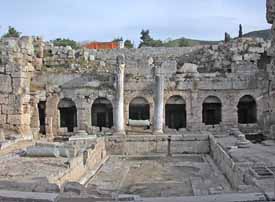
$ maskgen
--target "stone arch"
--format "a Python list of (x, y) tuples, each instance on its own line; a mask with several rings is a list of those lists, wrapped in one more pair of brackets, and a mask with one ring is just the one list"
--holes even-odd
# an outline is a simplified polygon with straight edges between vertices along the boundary
[(203, 106), (202, 115), (203, 123), (205, 123), (207, 125), (215, 125), (220, 124), (220, 123), (222, 120), (222, 103), (220, 99), (218, 97), (214, 96), (208, 96), (204, 101), (202, 105)]
[(257, 105), (255, 99), (250, 95), (244, 95), (244, 96), (240, 98), (237, 106), (238, 110), (238, 123), (242, 124), (246, 124), (255, 123), (257, 122)]
[(134, 100), (133, 98), (129, 104), (129, 120), (150, 120), (150, 105), (148, 101), (143, 97), (135, 97)]
[(186, 103), (184, 99), (181, 96), (177, 95), (173, 95), (175, 96), (171, 96), (167, 101), (165, 105), (165, 125), (169, 128), (175, 129), (186, 128)]
[(58, 104), (58, 108), (60, 116), (60, 127), (62, 127), (67, 128), (68, 132), (73, 132), (75, 127), (77, 126), (77, 109), (75, 103), (72, 99), (66, 98), (64, 98), (60, 100)]
[(100, 97), (96, 99), (95, 99), (92, 105), (91, 110), (91, 118), (92, 126), (96, 126), (100, 128), (101, 131), (102, 129), (102, 127), (111, 128), (113, 125), (113, 109), (112, 102), (108, 99), (104, 97)]

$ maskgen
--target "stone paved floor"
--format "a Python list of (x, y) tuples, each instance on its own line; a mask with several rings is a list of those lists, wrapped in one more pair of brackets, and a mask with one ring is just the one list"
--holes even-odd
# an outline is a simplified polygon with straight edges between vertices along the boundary
[(62, 174), (67, 168), (65, 164), (64, 164), (67, 159), (63, 158), (37, 158), (21, 157), (15, 154), (9, 154), (7, 155), (2, 155), (0, 158), (0, 180), (11, 180), (20, 181), (31, 180), (32, 178), (43, 177), (54, 178)]
[(144, 197), (161, 197), (182, 196), (205, 195), (221, 193), (227, 193), (232, 192), (230, 185), (225, 178), (217, 168), (210, 157), (206, 155), (182, 155), (180, 156), (169, 157), (159, 156), (135, 157), (130, 157), (112, 156), (105, 164), (99, 172), (90, 182), (90, 184), (94, 184), (98, 186), (98, 188), (107, 192), (113, 192), (121, 194), (135, 194)]

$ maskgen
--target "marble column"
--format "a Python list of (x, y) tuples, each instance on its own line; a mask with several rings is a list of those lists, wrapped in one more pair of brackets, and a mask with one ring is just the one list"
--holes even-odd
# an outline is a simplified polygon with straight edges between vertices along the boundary
[(161, 71), (160, 67), (155, 67), (155, 85), (154, 89), (155, 97), (154, 95), (155, 102), (154, 113), (153, 132), (154, 134), (158, 134), (158, 133), (162, 134), (163, 133), (164, 117), (164, 77)]
[(125, 61), (125, 57), (122, 55), (121, 55), (117, 57), (116, 80), (116, 99), (115, 106), (116, 104), (115, 119), (114, 121), (115, 125), (115, 135), (123, 135), (125, 134), (124, 107), (124, 79)]

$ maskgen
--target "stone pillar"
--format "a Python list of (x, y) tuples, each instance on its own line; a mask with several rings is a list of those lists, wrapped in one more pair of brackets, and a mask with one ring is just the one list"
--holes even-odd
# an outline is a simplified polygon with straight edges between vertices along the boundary
[(33, 135), (37, 135), (39, 133), (40, 127), (39, 113), (38, 104), (39, 100), (35, 98), (34, 97), (31, 101), (32, 105), (32, 112), (31, 121), (30, 125), (32, 130)]
[(116, 94), (115, 109), (116, 107), (114, 123), (115, 125), (115, 135), (124, 135), (125, 133), (124, 113), (124, 79), (125, 61), (125, 57), (122, 55), (121, 55), (117, 57), (116, 80)]
[(48, 140), (52, 140), (54, 139), (53, 128), (53, 118), (51, 117), (46, 117), (46, 138), (47, 136)]
[(154, 134), (163, 133), (164, 115), (164, 77), (162, 73), (160, 68), (156, 67), (155, 68), (155, 84), (154, 95), (155, 93), (154, 100), (155, 103), (154, 108), (154, 113), (153, 132)]

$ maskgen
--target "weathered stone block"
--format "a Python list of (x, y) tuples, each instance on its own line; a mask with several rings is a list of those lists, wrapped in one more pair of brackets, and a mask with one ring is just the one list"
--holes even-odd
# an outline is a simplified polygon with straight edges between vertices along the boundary
[(243, 56), (241, 55), (234, 55), (232, 58), (233, 61), (242, 61), (243, 60)]
[(6, 115), (0, 115), (0, 124), (2, 125), (6, 123)]
[(251, 47), (247, 50), (250, 52), (255, 53), (264, 53), (265, 49), (262, 47)]
[(12, 92), (12, 88), (11, 77), (7, 75), (4, 75), (0, 74), (0, 87), (1, 85), (0, 92), (3, 93), (10, 93)]
[(19, 115), (8, 115), (7, 118), (7, 123), (15, 125), (21, 125), (22, 123), (22, 117)]

